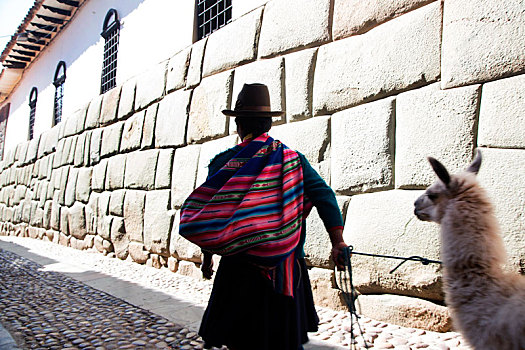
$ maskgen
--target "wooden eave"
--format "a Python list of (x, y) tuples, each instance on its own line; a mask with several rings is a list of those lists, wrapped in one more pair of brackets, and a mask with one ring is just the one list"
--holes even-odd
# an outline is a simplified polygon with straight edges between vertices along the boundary
[(0, 84), (0, 96), (5, 97), (0, 99), (0, 103), (12, 90), (18, 81), (14, 84), (13, 74), (17, 74), (22, 75), (24, 70), (26, 70), (45, 48), (52, 42), (54, 38), (70, 21), (78, 10), (87, 0), (35, 0), (34, 4), (29, 10), (26, 16), (0, 55), (0, 62), (4, 66), (4, 70), (13, 70), (12, 74), (6, 74), (0, 75), (0, 80), (6, 76), (10, 77), (9, 83)]

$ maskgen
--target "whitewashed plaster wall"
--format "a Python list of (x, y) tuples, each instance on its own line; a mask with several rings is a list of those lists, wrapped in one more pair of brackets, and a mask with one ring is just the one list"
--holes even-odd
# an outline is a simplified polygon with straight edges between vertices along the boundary
[(38, 98), (36, 113), (34, 134), (38, 135), (52, 126), (53, 105), (55, 88), (52, 83), (58, 62), (62, 60), (66, 63), (66, 79), (64, 87), (63, 118), (65, 119), (78, 107), (89, 102), (93, 96), (99, 94), (104, 44), (104, 39), (100, 36), (104, 19), (109, 9), (117, 9), (121, 22), (116, 82), (121, 84), (139, 72), (147, 69), (193, 43), (194, 0), (173, 1), (169, 0), (89, 0), (80, 8), (75, 17), (57, 36), (24, 73), (23, 78), (4, 104), (11, 103), (6, 135), (6, 150), (11, 149), (21, 142), (28, 139), (29, 111), (29, 94), (34, 85), (38, 90)]

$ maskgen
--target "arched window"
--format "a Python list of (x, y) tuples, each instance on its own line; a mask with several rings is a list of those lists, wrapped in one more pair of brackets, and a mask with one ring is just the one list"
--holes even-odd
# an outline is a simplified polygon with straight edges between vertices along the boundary
[(29, 100), (30, 113), (29, 118), (29, 140), (33, 140), (34, 129), (35, 119), (36, 105), (38, 96), (38, 92), (36, 87), (33, 87), (30, 93)]
[(204, 38), (225, 25), (231, 22), (232, 18), (232, 0), (196, 0), (197, 22), (197, 40)]
[(114, 9), (110, 9), (106, 15), (103, 25), (103, 29), (101, 36), (105, 39), (103, 64), (101, 80), (101, 92), (102, 94), (116, 86), (117, 53), (118, 51), (120, 23), (117, 11)]
[(64, 61), (60, 61), (57, 66), (55, 73), (53, 84), (54, 84), (56, 88), (55, 92), (54, 105), (54, 125), (58, 124), (61, 120), (63, 103), (64, 87), (63, 87), (66, 77), (66, 65)]

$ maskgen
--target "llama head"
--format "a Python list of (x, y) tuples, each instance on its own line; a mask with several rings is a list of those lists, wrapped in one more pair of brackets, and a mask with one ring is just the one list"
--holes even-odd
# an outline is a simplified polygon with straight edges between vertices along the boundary
[(476, 157), (464, 173), (456, 175), (450, 175), (446, 168), (440, 162), (434, 158), (430, 157), (428, 159), (432, 167), (438, 178), (436, 182), (427, 188), (424, 194), (417, 199), (414, 204), (415, 208), (414, 213), (421, 221), (432, 221), (440, 224), (449, 201), (454, 198), (466, 188), (472, 185), (474, 179), (478, 172), (481, 165), (481, 152), (478, 150)]

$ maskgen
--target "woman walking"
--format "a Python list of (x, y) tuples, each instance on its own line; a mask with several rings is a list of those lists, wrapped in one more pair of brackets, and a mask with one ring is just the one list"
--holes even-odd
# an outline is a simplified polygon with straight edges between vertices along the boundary
[(212, 278), (212, 254), (222, 255), (215, 279), (213, 289), (199, 331), (206, 344), (206, 348), (226, 346), (231, 350), (299, 350), (308, 340), (307, 332), (316, 332), (318, 324), (303, 248), (306, 237), (305, 221), (312, 206), (316, 207), (329, 235), (332, 245), (332, 257), (337, 265), (341, 266), (340, 255), (346, 245), (342, 238), (343, 220), (332, 190), (312, 167), (303, 155), (291, 149), (268, 135), (273, 118), (285, 113), (271, 110), (268, 88), (262, 84), (245, 84), (238, 97), (234, 110), (223, 110), (225, 116), (234, 117), (242, 143), (216, 156), (210, 163), (208, 179), (189, 196), (182, 207), (180, 234), (202, 248), (203, 254), (202, 272), (205, 278)]

